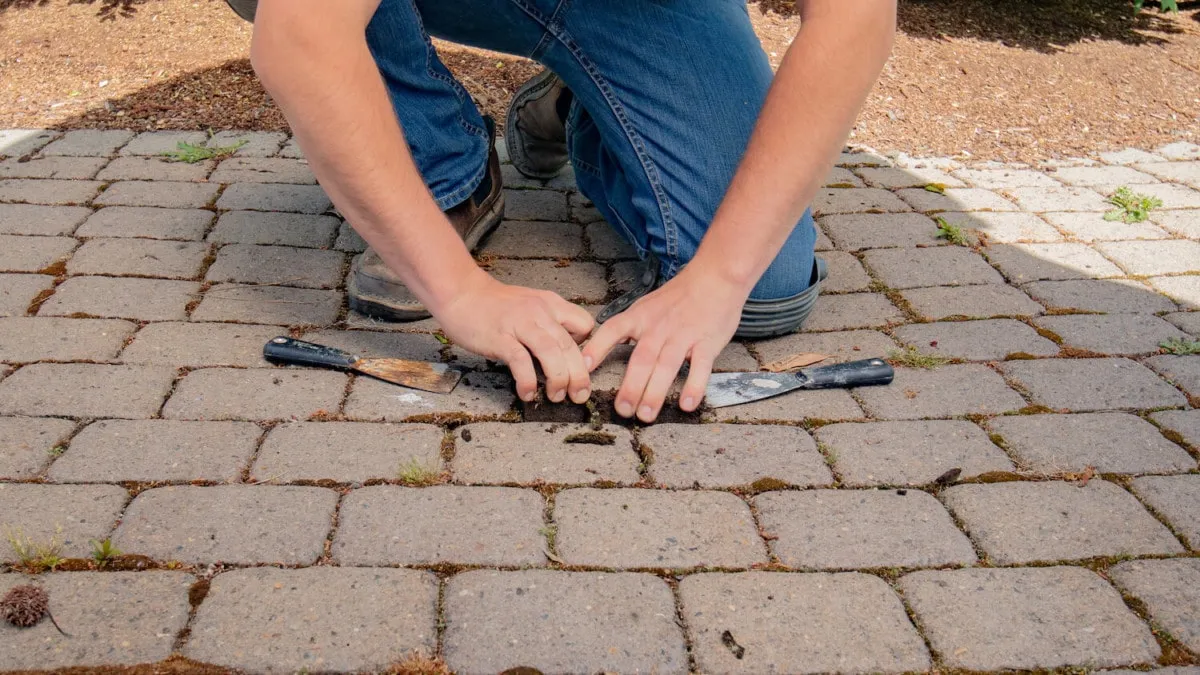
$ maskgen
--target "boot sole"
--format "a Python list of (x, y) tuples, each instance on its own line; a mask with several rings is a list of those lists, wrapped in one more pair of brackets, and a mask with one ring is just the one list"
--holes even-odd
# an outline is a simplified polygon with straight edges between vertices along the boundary
[[(431, 318), (431, 313), (420, 303), (399, 304), (385, 296), (374, 295), (362, 292), (358, 288), (355, 275), (351, 274), (347, 284), (348, 304), (351, 309), (371, 318), (395, 322), (408, 322)], [(487, 213), (485, 218), (480, 220), (481, 225), (471, 231), (464, 243), (472, 253), (502, 222), (505, 209), (505, 200), (502, 192)]]
[(551, 86), (556, 76), (553, 72), (547, 69), (527, 82), (516, 92), (507, 112), (504, 138), (511, 162), (518, 172), (529, 178), (544, 180), (549, 180), (560, 174), (565, 165), (552, 171), (537, 171), (531, 168), (529, 159), (521, 143), (517, 142), (518, 131), (516, 126), (517, 118), (516, 111), (527, 101), (543, 94), (547, 88)]

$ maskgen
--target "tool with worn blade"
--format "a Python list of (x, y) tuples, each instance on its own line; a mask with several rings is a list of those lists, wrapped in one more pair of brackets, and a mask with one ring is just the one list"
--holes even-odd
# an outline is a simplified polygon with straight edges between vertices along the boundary
[(269, 361), (285, 364), (325, 367), (359, 372), (392, 383), (415, 389), (448, 395), (455, 388), (462, 376), (460, 371), (449, 368), (446, 364), (391, 358), (376, 358), (364, 359), (344, 351), (283, 336), (272, 338), (264, 347), (264, 357)]
[(710, 408), (718, 408), (758, 401), (800, 389), (844, 388), (890, 384), (894, 377), (894, 370), (887, 362), (876, 358), (802, 370), (795, 373), (748, 372), (738, 373), (716, 373), (712, 375), (706, 390), (705, 401)]

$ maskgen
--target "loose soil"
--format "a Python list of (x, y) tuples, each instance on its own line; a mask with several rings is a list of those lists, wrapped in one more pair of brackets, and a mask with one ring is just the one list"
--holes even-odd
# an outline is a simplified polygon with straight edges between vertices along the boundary
[[(1031, 160), (1128, 147), (1147, 147), (1200, 138), (1200, 0), (1182, 1), (1179, 15), (1162, 15), (1152, 6), (1137, 16), (1123, 0), (902, 0), (895, 53), (861, 115), (851, 141), (880, 149), (985, 160)], [(252, 29), (217, 0), (0, 0), (0, 127), (285, 130), (287, 124), (258, 83), (246, 58)], [(443, 57), (488, 113), (501, 119), (511, 93), (539, 67), (523, 59), (439, 43)], [(766, 0), (750, 9), (753, 21), (773, 64), (779, 63), (800, 23), (790, 1)]]

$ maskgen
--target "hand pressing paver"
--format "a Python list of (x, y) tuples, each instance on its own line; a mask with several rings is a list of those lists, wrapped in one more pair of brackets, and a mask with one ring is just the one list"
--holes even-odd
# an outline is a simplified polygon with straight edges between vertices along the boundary
[(13, 316), (23, 316), (33, 301), (44, 291), (53, 285), (54, 277), (46, 275), (28, 274), (0, 274), (0, 317)]
[(929, 651), (909, 620), (898, 597), (881, 578), (863, 574), (790, 574), (751, 572), (732, 574), (697, 574), (686, 577), (679, 586), (683, 617), (689, 632), (699, 673), (847, 673), (874, 672), (891, 673), (925, 671), (931, 667)]
[(215, 206), (222, 210), (248, 210), (290, 212), (313, 214), (324, 214), (333, 204), (321, 187), (312, 185), (266, 184), (237, 183), (226, 188)]
[(192, 371), (181, 380), (162, 411), (165, 418), (192, 420), (251, 420), (306, 419), (322, 411), (335, 414), (344, 395), (347, 378), (346, 374), (319, 370), (290, 368), (260, 369), (211, 368)]
[(505, 672), (521, 667), (544, 672), (686, 673), (689, 669), (683, 634), (675, 619), (675, 608), (671, 590), (662, 580), (648, 574), (571, 572), (528, 570), (514, 572), (481, 570), (459, 573), (448, 581), (445, 594), (443, 650), (448, 667), (463, 675)]
[(152, 417), (158, 412), (171, 387), (175, 374), (173, 369), (161, 367), (115, 366), (91, 364), (34, 364), (23, 367), (0, 383), (0, 414), (60, 416), (86, 418), (114, 417), (135, 419)]
[(539, 565), (546, 563), (543, 513), (544, 499), (537, 492), (520, 488), (439, 486), (422, 488), (375, 486), (356, 490), (345, 497), (340, 510), (338, 530), (333, 543), (333, 555), (339, 564), (353, 566), (411, 565), (445, 563), (468, 565), (508, 566)]
[(411, 390), (367, 377), (356, 377), (349, 397), (346, 402), (345, 413), (351, 419), (366, 421), (427, 421), (441, 419), (466, 419), (474, 421), (509, 417), (516, 398), (511, 378), (498, 373), (471, 373), (466, 375), (453, 392), (445, 396)]
[(1069, 666), (1103, 667), (1153, 664), (1162, 652), (1150, 631), (1126, 606), (1117, 591), (1090, 570), (1072, 567), (1009, 569), (976, 569), (916, 572), (903, 577), (898, 585), (944, 666), (975, 671), (1013, 669), (1045, 669)]
[(1011, 471), (1014, 467), (1002, 451), (989, 441), (987, 434), (971, 422), (946, 420), (942, 421), (906, 421), (839, 424), (822, 427), (816, 431), (816, 438), (826, 449), (841, 479), (847, 486), (928, 485), (951, 469), (959, 469), (962, 480), (992, 471)]
[(627, 484), (636, 483), (641, 477), (637, 470), (641, 460), (633, 448), (633, 438), (627, 429), (609, 424), (596, 431), (586, 424), (554, 425), (543, 423), (510, 424), (494, 423), (471, 424), (456, 435), (456, 448), (452, 467), (456, 482), (484, 484), (491, 483), (514, 484), (548, 483), (555, 484), (586, 484), (605, 481)]
[(416, 650), (428, 655), (436, 651), (438, 582), (432, 573), (417, 570), (314, 567), (306, 569), (257, 568), (229, 571), (216, 576), (193, 624), (183, 654), (194, 660), (249, 672), (290, 673), (305, 671), (338, 672), (384, 672)]
[(3, 451), (0, 455), (0, 479), (28, 479), (37, 476), (54, 457), (53, 451), (74, 430), (75, 424), (67, 420), (18, 417), (0, 417), (0, 438), (4, 439)]
[(273, 366), (263, 358), (262, 351), (266, 342), (283, 332), (279, 326), (242, 325), (237, 324), (176, 322), (150, 323), (140, 330), (120, 355), (120, 361), (133, 364), (165, 365), (196, 368), (215, 366), (266, 367)]
[(89, 203), (99, 192), (103, 183), (98, 181), (81, 180), (0, 179), (0, 202), (8, 202), (53, 205), (81, 205)]
[(362, 483), (369, 480), (396, 480), (404, 468), (416, 465), (436, 476), (441, 473), (442, 465), (440, 454), (444, 431), (431, 425), (414, 424), (404, 425), (333, 422), (283, 424), (272, 429), (258, 454), (250, 474), (250, 481), (286, 483), (302, 480), (316, 481), (331, 480), (341, 483)]
[(1177, 356), (1173, 355), (1159, 355), (1146, 360), (1146, 364), (1165, 378), (1191, 396), (1200, 398), (1200, 355)]
[(243, 565), (260, 564), (311, 565), (322, 555), (338, 499), (337, 492), (317, 487), (221, 485), (212, 487), (180, 486), (154, 488), (139, 494), (129, 506), (113, 538), (113, 544), (124, 552), (145, 555), (158, 560), (199, 564), (222, 563)]
[(912, 213), (876, 214), (832, 215), (823, 217), (818, 220), (819, 225), (839, 249), (850, 251), (865, 249), (889, 247), (914, 247), (920, 245), (936, 245), (943, 241), (937, 238), (938, 230), (936, 222), (924, 215)]
[(1003, 360), (1012, 354), (1027, 354), (1037, 356), (1053, 356), (1059, 353), (1059, 346), (1038, 334), (1035, 330), (1023, 322), (1012, 319), (995, 319), (936, 323), (914, 324), (899, 327), (894, 332), (896, 339), (924, 353), (959, 359), (978, 361)]
[(776, 538), (769, 543), (771, 550), (785, 566), (806, 569), (837, 569), (903, 567), (932, 567), (977, 562), (971, 543), (957, 528), (943, 507), (930, 494), (917, 490), (898, 491), (892, 490), (810, 490), (766, 493), (754, 498), (763, 530)]
[(154, 207), (136, 207), (114, 206), (98, 210), (79, 227), (75, 235), (83, 237), (135, 237), (156, 239), (197, 241), (203, 239), (204, 234), (214, 217), (212, 212), (201, 209), (170, 209)]
[(253, 211), (232, 211), (222, 215), (207, 240), (216, 243), (231, 243), (324, 248), (332, 244), (341, 222), (332, 216), (285, 213), (272, 213)]
[(976, 364), (942, 366), (932, 370), (897, 369), (894, 381), (890, 385), (881, 387), (862, 387), (854, 390), (868, 412), (878, 419), (914, 419), (976, 414), (996, 414), (1018, 410), (1026, 405), (1024, 399), (1006, 385), (1001, 377), (985, 366)]
[(114, 359), (136, 328), (135, 324), (126, 321), (97, 319), (68, 319), (33, 317), (0, 318), (0, 361), (17, 363), (40, 361), (74, 361), (78, 360), (101, 361)]
[(1163, 473), (1188, 471), (1196, 468), (1196, 462), (1185, 450), (1165, 439), (1153, 425), (1134, 415), (1123, 413), (1090, 413), (1073, 415), (1033, 415), (996, 418), (989, 423), (991, 428), (1003, 438), (1011, 454), (1026, 468), (1044, 474), (1084, 471), (1089, 466), (1101, 473)]
[(188, 482), (192, 481), (237, 482), (256, 448), (262, 431), (256, 424), (236, 422), (184, 422), (168, 420), (105, 420), (91, 423), (72, 439), (69, 450), (53, 464), (47, 477), (52, 481), (70, 483), (109, 482)]
[(954, 486), (942, 492), (942, 499), (962, 523), (981, 550), (997, 564), (1005, 564), (1084, 559), (1106, 556), (1167, 554), (1183, 552), (1183, 548), (1167, 529), (1142, 507), (1134, 497), (1114, 484), (1094, 478), (1085, 487), (1063, 482), (1014, 482)]
[(927, 320), (935, 321), (951, 318), (977, 318), (1038, 316), (1044, 312), (1044, 308), (1017, 289), (1007, 285), (989, 284), (969, 288), (935, 287), (905, 290), (901, 292), (902, 297), (917, 314)]
[(1123, 358), (1097, 359), (1053, 359), (1007, 362), (1000, 365), (1002, 371), (1030, 393), (1034, 403), (1054, 408), (1075, 411), (1090, 411), (1112, 409), (1135, 409), (1182, 406), (1186, 404), (1185, 396), (1140, 364)]
[[(885, 285), (897, 289), (938, 286), (955, 286), (985, 284), (1004, 284), (1004, 279), (980, 255), (959, 245), (918, 249), (885, 249), (869, 251), (864, 254), (865, 262)], [(963, 289), (968, 294), (972, 289)]]
[(126, 238), (97, 238), (86, 242), (72, 257), (67, 264), (69, 274), (122, 275), (191, 279), (199, 275), (209, 248), (206, 244), (198, 242), (166, 241)]
[(186, 307), (200, 294), (200, 283), (159, 279), (119, 278), (96, 276), (81, 276), (68, 279), (55, 289), (55, 293), (41, 305), (37, 316), (71, 316), (79, 314), (102, 317), (111, 317), (147, 321), (186, 320)]
[(1183, 536), (1193, 551), (1200, 551), (1200, 476), (1192, 475), (1180, 476), (1150, 476), (1138, 478), (1133, 481), (1132, 488), (1135, 494), (1152, 509), (1165, 518), (1174, 530)]
[(761, 479), (771, 479), (795, 486), (827, 486), (832, 484), (833, 478), (813, 440), (802, 428), (789, 426), (710, 424), (699, 425), (659, 424), (642, 431), (638, 440), (651, 458), (649, 469), (654, 482), (674, 488), (747, 486)]
[(1177, 305), (1169, 299), (1141, 281), (1118, 279), (1106, 280), (1085, 280), (1043, 281), (1026, 284), (1022, 288), (1034, 298), (1052, 309), (1069, 309), (1110, 314), (1123, 313), (1140, 313), (1149, 314), (1174, 311)]
[(95, 205), (148, 206), (170, 208), (201, 208), (209, 205), (217, 195), (220, 186), (215, 184), (194, 182), (142, 181), (124, 181), (111, 184), (106, 191), (94, 200)]
[(17, 235), (60, 236), (69, 235), (92, 214), (91, 210), (84, 207), (31, 205), (27, 204), (0, 204), (0, 234)]
[[(104, 485), (62, 486), (57, 485), (0, 483), (0, 533), (30, 548), (29, 554), (37, 556), (40, 550), (45, 549), (64, 558), (85, 558), (93, 551), (89, 540), (106, 538), (116, 523), (128, 499), (128, 493), (118, 486)], [(22, 562), (13, 546), (0, 547), (0, 561), (11, 563)]]
[(0, 271), (11, 272), (39, 272), (58, 261), (67, 257), (75, 248), (78, 243), (75, 239), (67, 237), (43, 237), (0, 235)]
[(345, 257), (341, 252), (335, 251), (274, 246), (231, 244), (221, 247), (216, 259), (207, 271), (206, 280), (212, 282), (235, 282), (276, 286), (291, 286), (309, 288), (334, 288), (341, 282)]
[(1200, 605), (1200, 559), (1186, 559), (1132, 561), (1119, 564), (1109, 572), (1118, 586), (1142, 602), (1148, 608), (1151, 620), (1194, 653), (1200, 651), (1200, 613), (1196, 612)]
[(567, 490), (557, 495), (553, 517), (558, 526), (556, 542), (559, 554), (567, 564), (630, 568), (747, 567), (767, 560), (765, 548), (752, 519), (749, 506), (732, 494), (723, 492), (671, 492), (641, 489), (599, 489), (584, 488)]
[(252, 286), (233, 284), (217, 284), (204, 294), (202, 302), (192, 311), (192, 321), (209, 321), (288, 325), (313, 325), (322, 326), (331, 324), (336, 320), (342, 304), (343, 295), (336, 291), (269, 286)]
[[(31, 628), (18, 628), (0, 621), (0, 668), (6, 671), (60, 669), (75, 667), (107, 667), (161, 662), (172, 654), (175, 637), (184, 629), (189, 617), (189, 589), (195, 580), (193, 576), (180, 572), (155, 571), (133, 572), (106, 572), (55, 573), (39, 577), (37, 583), (48, 592), (50, 613), (69, 637), (63, 635), (46, 619)], [(2, 574), (0, 578), (0, 596), (15, 586), (29, 583), (29, 579), (18, 574)]]

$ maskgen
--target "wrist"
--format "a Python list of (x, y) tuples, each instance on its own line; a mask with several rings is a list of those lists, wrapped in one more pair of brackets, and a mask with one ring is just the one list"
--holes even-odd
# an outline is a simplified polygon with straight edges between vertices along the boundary
[(743, 300), (749, 295), (761, 275), (761, 271), (755, 265), (709, 253), (702, 247), (680, 274), (687, 272), (693, 275), (717, 282), (726, 287), (733, 293), (742, 296)]

